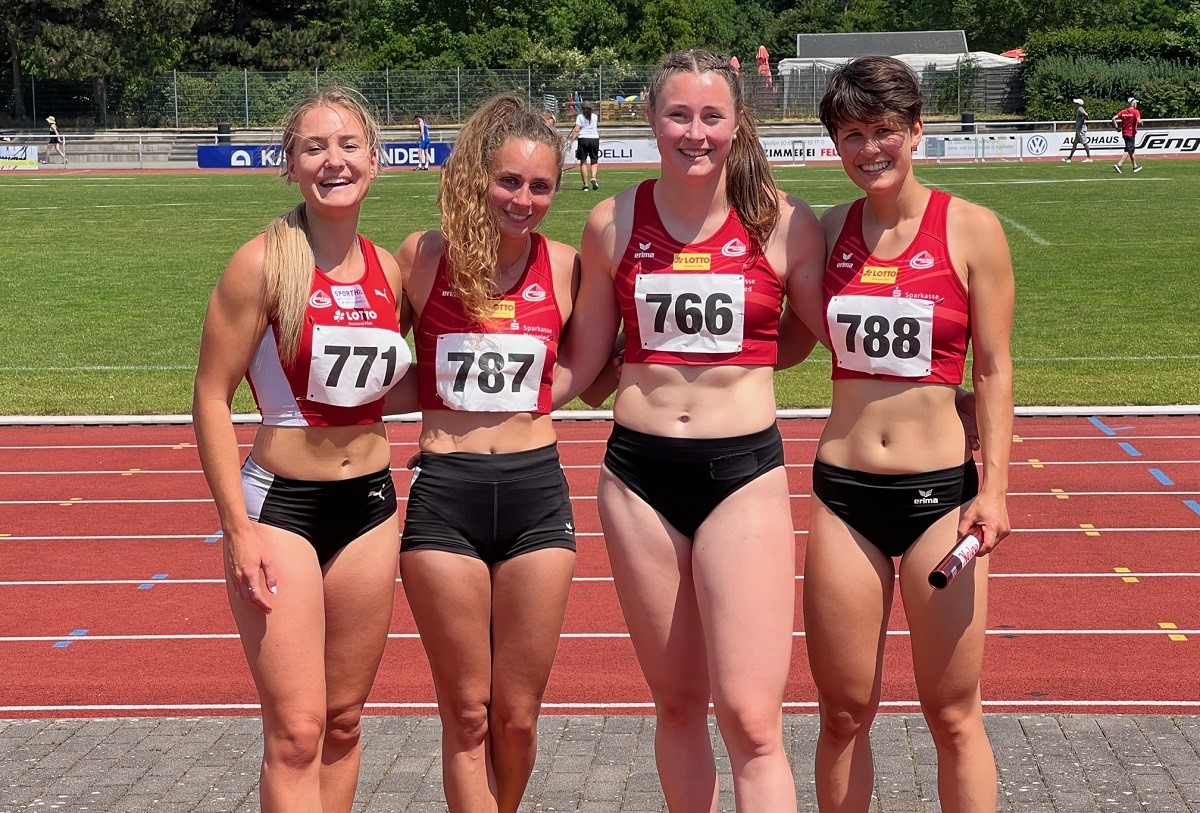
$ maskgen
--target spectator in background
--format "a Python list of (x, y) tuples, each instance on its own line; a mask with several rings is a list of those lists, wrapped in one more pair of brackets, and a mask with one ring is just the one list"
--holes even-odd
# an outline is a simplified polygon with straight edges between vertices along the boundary
[(432, 159), (432, 149), (429, 134), (429, 128), (427, 123), (420, 114), (415, 114), (414, 119), (418, 128), (418, 163), (417, 170), (429, 170)]
[(599, 154), (598, 114), (588, 105), (583, 105), (567, 141), (578, 138), (576, 156), (579, 161), (579, 168), (582, 181), (582, 191), (598, 190), (597, 169)]
[(1089, 146), (1087, 140), (1087, 129), (1086, 122), (1088, 115), (1082, 98), (1075, 98), (1072, 102), (1076, 105), (1075, 116), (1075, 127), (1072, 145), (1068, 156), (1063, 158), (1063, 162), (1070, 163), (1077, 148), (1082, 145), (1086, 156), (1082, 163), (1092, 163)]
[(1132, 96), (1127, 99), (1128, 107), (1118, 112), (1112, 119), (1113, 124), (1121, 131), (1124, 141), (1124, 151), (1120, 159), (1114, 166), (1115, 171), (1121, 174), (1126, 157), (1128, 157), (1135, 173), (1140, 171), (1142, 167), (1137, 164), (1134, 153), (1136, 146), (1135, 142), (1136, 132), (1142, 120), (1138, 107), (1140, 101)]
[(50, 164), (53, 151), (57, 151), (61, 158), (63, 164), (68, 163), (63, 146), (65, 139), (58, 129), (56, 123), (56, 118), (52, 115), (46, 118), (46, 121), (49, 125), (51, 134), (48, 141), (47, 153), (45, 162)]

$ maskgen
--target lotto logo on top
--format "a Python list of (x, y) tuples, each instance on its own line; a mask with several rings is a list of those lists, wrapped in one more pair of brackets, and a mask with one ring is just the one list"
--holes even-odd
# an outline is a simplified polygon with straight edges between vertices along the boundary
[(362, 285), (334, 285), (330, 287), (332, 295), (339, 308), (346, 309), (366, 309), (370, 305)]
[(672, 269), (682, 271), (707, 271), (711, 270), (711, 254), (707, 253), (679, 253), (674, 255)]
[(879, 284), (894, 285), (897, 277), (897, 267), (893, 266), (876, 266), (868, 265), (863, 267), (860, 276), (860, 281), (865, 284)]
[(511, 320), (515, 319), (515, 312), (516, 306), (514, 301), (505, 299), (506, 300), (495, 300), (491, 302), (492, 307), (491, 318), (498, 319)]

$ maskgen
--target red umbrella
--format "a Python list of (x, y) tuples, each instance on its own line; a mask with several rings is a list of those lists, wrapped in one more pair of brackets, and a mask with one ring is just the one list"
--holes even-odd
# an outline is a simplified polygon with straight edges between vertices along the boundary
[(1023, 61), (1025, 57), (1025, 51), (1023, 47), (1020, 47), (1012, 49), (999, 53), (1000, 56), (1012, 58)]
[(740, 62), (737, 56), (732, 56), (730, 59), (730, 64), (735, 72), (736, 73), (740, 73)]

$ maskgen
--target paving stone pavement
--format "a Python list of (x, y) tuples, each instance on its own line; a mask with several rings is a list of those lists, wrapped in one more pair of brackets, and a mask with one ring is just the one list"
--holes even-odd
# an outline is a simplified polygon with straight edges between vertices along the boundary
[[(261, 728), (256, 717), (159, 718), (45, 719), (0, 720), (0, 812), (57, 811), (96, 813), (250, 813), (257, 810), (256, 784), (261, 753)], [(1024, 813), (1200, 813), (1200, 716), (1017, 714), (990, 714), (985, 717), (999, 768), (1000, 812)], [(653, 718), (643, 716), (544, 716), (540, 723), (538, 761), (521, 813), (648, 813), (666, 810), (653, 763)], [(430, 716), (369, 716), (364, 722), (365, 750), (355, 813), (432, 813), (445, 810), (440, 784), (439, 722)], [(934, 749), (926, 726), (920, 715), (888, 714), (879, 716), (873, 730), (876, 782), (872, 813), (932, 813), (939, 810)], [(800, 811), (816, 811), (811, 772), (816, 719), (812, 714), (785, 717), (785, 735), (797, 782)], [(720, 760), (723, 811), (733, 811), (728, 765), (714, 733)]]

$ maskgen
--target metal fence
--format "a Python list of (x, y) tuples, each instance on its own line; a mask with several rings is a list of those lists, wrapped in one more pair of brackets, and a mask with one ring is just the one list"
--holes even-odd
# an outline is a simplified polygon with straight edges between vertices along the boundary
[[(56, 115), (60, 128), (84, 129), (132, 127), (210, 128), (225, 125), (237, 128), (269, 128), (277, 124), (297, 98), (335, 82), (358, 89), (375, 107), (383, 125), (407, 125), (418, 112), (433, 125), (455, 125), (464, 121), (488, 97), (499, 92), (516, 92), (534, 105), (553, 111), (561, 119), (572, 119), (583, 101), (599, 108), (602, 120), (610, 122), (641, 117), (645, 93), (655, 66), (632, 66), (570, 72), (545, 72), (531, 68), (495, 70), (468, 69), (385, 71), (319, 70), (275, 73), (240, 70), (213, 72), (175, 72), (127, 84), (110, 81), (104, 87), (104, 107), (98, 106), (93, 83), (26, 79), (20, 117), (12, 87), (0, 89), (0, 120), (5, 126), (40, 129), (46, 115)], [(1022, 94), (1017, 71), (971, 71), (953, 68), (924, 77), (927, 111), (944, 114), (1009, 113), (1020, 109)], [(827, 80), (827, 71), (814, 71), (807, 75), (762, 76), (749, 72), (743, 77), (747, 99), (759, 118), (768, 121), (813, 120)]]

